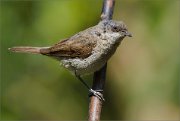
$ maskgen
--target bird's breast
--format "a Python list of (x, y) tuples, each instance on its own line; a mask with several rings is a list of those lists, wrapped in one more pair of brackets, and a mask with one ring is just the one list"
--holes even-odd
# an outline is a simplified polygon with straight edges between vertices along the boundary
[(76, 70), (76, 74), (82, 75), (90, 73), (92, 73), (98, 70), (106, 63), (108, 59), (112, 56), (116, 49), (114, 46), (115, 45), (110, 44), (104, 40), (103, 41), (99, 41), (89, 57), (83, 59), (81, 58), (62, 59), (61, 61), (63, 66), (68, 69), (74, 73)]

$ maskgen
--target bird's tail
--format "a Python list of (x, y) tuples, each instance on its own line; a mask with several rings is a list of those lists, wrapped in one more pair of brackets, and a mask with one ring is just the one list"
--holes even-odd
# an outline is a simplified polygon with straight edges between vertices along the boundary
[(49, 48), (50, 47), (25, 47), (22, 46), (18, 47), (13, 47), (8, 49), (13, 52), (26, 53), (39, 54), (45, 54), (41, 52), (43, 51), (41, 50), (45, 50)]

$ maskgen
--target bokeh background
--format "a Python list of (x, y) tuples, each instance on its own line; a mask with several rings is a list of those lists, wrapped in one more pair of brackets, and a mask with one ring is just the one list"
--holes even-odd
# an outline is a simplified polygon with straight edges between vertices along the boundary
[[(65, 69), (59, 65), (57, 61), (44, 56), (36, 55), (12, 53), (7, 50), (9, 47), (21, 45), (43, 46), (52, 45), (62, 39), (67, 38), (84, 29), (97, 24), (99, 20), (102, 6), (102, 0), (47, 0), (14, 1), (4, 0), (0, 2), (0, 20), (1, 30), (0, 34), (1, 44), (1, 55), (0, 59), (1, 65), (1, 120), (86, 120), (88, 112), (88, 101), (87, 91), (83, 85), (70, 73)], [(180, 120), (180, 57), (180, 12), (180, 0), (116, 0), (116, 2), (113, 19), (122, 20), (128, 25), (129, 31), (133, 34), (133, 38), (125, 38), (121, 45), (117, 50), (115, 54), (108, 63), (107, 78), (105, 89), (105, 96), (106, 100), (103, 106), (102, 119), (109, 120)], [(84, 77), (88, 83), (92, 85), (92, 75)]]

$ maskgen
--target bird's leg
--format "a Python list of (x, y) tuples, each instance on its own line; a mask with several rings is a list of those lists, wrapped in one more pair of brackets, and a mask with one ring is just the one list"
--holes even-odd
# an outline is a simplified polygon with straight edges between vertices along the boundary
[(86, 87), (89, 91), (90, 92), (89, 96), (93, 95), (99, 98), (100, 100), (105, 101), (105, 100), (100, 92), (103, 90), (94, 90), (88, 86), (86, 82), (81, 78), (81, 76), (76, 74), (76, 73), (75, 71), (75, 76), (80, 80), (82, 84), (86, 86)]

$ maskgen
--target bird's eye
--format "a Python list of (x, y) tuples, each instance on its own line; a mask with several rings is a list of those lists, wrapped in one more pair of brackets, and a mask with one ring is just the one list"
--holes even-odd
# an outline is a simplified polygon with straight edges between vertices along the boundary
[(116, 30), (117, 28), (118, 27), (114, 27), (112, 28)]
[(113, 27), (112, 28), (113, 33), (114, 32), (118, 32), (119, 30), (119, 28), (115, 26)]

